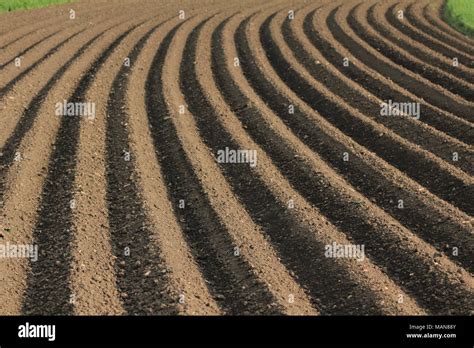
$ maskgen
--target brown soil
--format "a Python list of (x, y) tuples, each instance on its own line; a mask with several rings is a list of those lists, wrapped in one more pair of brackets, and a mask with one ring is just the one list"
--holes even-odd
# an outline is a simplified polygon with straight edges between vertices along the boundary
[[(0, 258), (0, 315), (59, 315), (381, 315), (472, 314), (474, 310), (474, 162), (472, 41), (448, 27), (440, 18), (441, 1), (390, 0), (384, 1), (276, 1), (180, 0), (174, 3), (157, 0), (80, 0), (75, 3), (0, 15), (0, 244), (34, 244), (40, 248), (36, 263), (25, 258)], [(381, 102), (419, 102), (421, 113), (419, 120), (405, 116), (380, 116)], [(55, 115), (55, 105), (64, 101), (95, 104), (95, 118)], [(257, 165), (218, 162), (218, 152), (227, 148), (253, 150), (257, 153)], [(366, 258), (326, 257), (326, 245), (364, 245)], [(68, 19), (70, 7), (76, 11), (76, 20)], [(458, 57), (460, 66), (452, 67), (452, 57)], [(15, 58), (22, 56), (22, 66), (15, 66)], [(396, 16), (403, 9), (403, 21)]]

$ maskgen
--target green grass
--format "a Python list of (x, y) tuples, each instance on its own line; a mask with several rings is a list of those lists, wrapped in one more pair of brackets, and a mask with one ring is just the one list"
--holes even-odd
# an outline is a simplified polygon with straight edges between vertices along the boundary
[(443, 12), (444, 20), (457, 30), (471, 37), (474, 37), (474, 0), (446, 0)]
[(0, 12), (7, 12), (22, 9), (28, 9), (42, 7), (52, 4), (72, 2), (74, 0), (0, 0)]

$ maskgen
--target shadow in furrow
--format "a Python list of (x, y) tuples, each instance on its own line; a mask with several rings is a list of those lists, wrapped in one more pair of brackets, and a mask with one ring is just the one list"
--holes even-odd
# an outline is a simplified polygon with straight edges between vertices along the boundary
[[(22, 310), (25, 315), (67, 315), (73, 313), (73, 307), (72, 294), (70, 286), (71, 248), (74, 233), (72, 219), (72, 201), (74, 197), (74, 184), (81, 117), (75, 116), (71, 117), (63, 116), (53, 149), (43, 190), (36, 225), (33, 231), (33, 244), (38, 245), (39, 255), (37, 262), (30, 262), (31, 270), (27, 277), (27, 287)], [(84, 102), (85, 95), (99, 70), (113, 51), (138, 24), (116, 38), (94, 62), (90, 68), (80, 81), (69, 101), (73, 103), (80, 103)]]

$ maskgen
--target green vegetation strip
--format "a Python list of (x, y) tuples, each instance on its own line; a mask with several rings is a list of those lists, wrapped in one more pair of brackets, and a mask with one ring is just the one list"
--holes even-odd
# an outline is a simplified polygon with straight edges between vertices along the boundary
[(44, 7), (52, 4), (65, 3), (73, 1), (74, 0), (0, 0), (0, 12), (7, 12), (22, 9), (29, 9), (33, 8)]
[(469, 36), (474, 38), (474, 0), (446, 0), (443, 12), (444, 20), (457, 30)]

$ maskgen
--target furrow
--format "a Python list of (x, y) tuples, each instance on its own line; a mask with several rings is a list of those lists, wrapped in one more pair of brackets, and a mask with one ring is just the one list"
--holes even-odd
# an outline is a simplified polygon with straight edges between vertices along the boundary
[[(24, 38), (33, 33), (37, 32), (39, 28), (35, 28), (33, 29), (29, 28), (26, 32), (21, 34), (10, 41), (0, 46), (0, 49), (5, 49), (9, 46), (18, 41)], [(4, 36), (4, 34), (1, 34), (1, 36)]]
[(14, 77), (10, 81), (5, 83), (1, 89), (0, 87), (0, 100), (4, 98), (6, 94), (10, 92), (16, 84), (24, 78), (28, 76), (30, 72), (47, 59), (51, 56), (57, 52), (65, 45), (86, 30), (82, 29), (68, 36), (63, 40), (61, 41), (51, 49), (42, 57), (38, 60), (29, 66)]
[(289, 87), (298, 94), (301, 99), (320, 113), (325, 118), (359, 143), (408, 175), (437, 195), (471, 215), (474, 210), (469, 198), (473, 189), (472, 178), (426, 151), (414, 146), (388, 129), (376, 123), (359, 112), (349, 108), (345, 102), (331, 93), (322, 85), (307, 75), (302, 67), (295, 60), (283, 42), (274, 40), (270, 27), (275, 14), (266, 19), (260, 29), (260, 35), (263, 46), (273, 67)]
[(63, 30), (58, 30), (52, 32), (52, 33), (45, 36), (42, 36), (39, 40), (34, 42), (31, 46), (29, 46), (18, 53), (14, 55), (14, 56), (7, 60), (3, 63), (0, 63), (0, 71), (13, 62), (18, 57), (22, 57), (29, 52), (34, 49), (41, 44), (54, 36), (55, 36), (61, 32)]
[[(50, 160), (44, 187), (41, 196), (41, 202), (38, 212), (38, 219), (33, 230), (33, 240), (40, 250), (39, 260), (31, 264), (31, 271), (28, 275), (26, 292), (23, 304), (23, 314), (71, 314), (73, 310), (73, 295), (70, 284), (72, 257), (72, 245), (76, 231), (73, 221), (74, 197), (74, 185), (76, 177), (76, 171), (78, 147), (80, 132), (80, 118), (63, 116), (61, 121)], [(87, 73), (81, 79), (69, 100), (73, 103), (85, 103), (86, 92), (94, 81), (95, 76), (112, 53), (124, 39), (138, 24), (121, 33), (102, 53), (93, 63)]]
[[(228, 314), (263, 313), (276, 313), (280, 310), (272, 304), (274, 300), (263, 284), (251, 270), (247, 261), (233, 254), (237, 248), (244, 248), (233, 241), (228, 235), (228, 228), (224, 225), (212, 206), (197, 177), (196, 170), (188, 157), (176, 126), (172, 120), (176, 117), (187, 117), (174, 113), (178, 105), (171, 106), (166, 96), (166, 88), (171, 88), (168, 72), (174, 69), (177, 77), (179, 66), (173, 67), (172, 63), (180, 60), (170, 61), (170, 57), (174, 57), (183, 51), (178, 51), (183, 44), (187, 34), (193, 28), (185, 28), (176, 34), (177, 28), (165, 39), (154, 59), (153, 66), (147, 85), (147, 108), (150, 128), (163, 176), (168, 188), (168, 196), (185, 238), (202, 273), (208, 281), (212, 295), (220, 297), (220, 306)], [(177, 85), (172, 91), (179, 90)], [(235, 221), (235, 227), (241, 223)]]
[[(15, 83), (25, 76), (37, 66), (56, 52), (66, 43), (70, 40), (69, 35), (76, 33), (80, 30), (83, 31), (90, 28), (92, 24), (100, 25), (105, 20), (113, 20), (113, 14), (120, 15), (123, 13), (111, 8), (105, 13), (101, 12), (100, 8), (83, 14), (84, 17), (77, 21), (72, 21), (70, 26), (65, 27), (64, 23), (53, 26), (52, 28), (58, 28), (62, 29), (56, 40), (49, 40), (43, 44), (36, 47), (28, 54), (21, 57), (21, 66), (17, 67), (14, 63), (3, 69), (1, 76), (0, 82), (3, 86), (0, 90), (0, 97), (3, 98), (6, 93), (11, 90)], [(34, 33), (44, 39), (42, 31)], [(21, 46), (17, 49), (22, 49), (26, 44), (18, 43)], [(33, 42), (27, 42), (26, 45), (31, 45)], [(14, 54), (13, 60), (19, 56)]]
[[(96, 110), (95, 118), (81, 120), (80, 136), (75, 185), (74, 229), (76, 232), (74, 242), (71, 280), (72, 290), (75, 297), (75, 314), (177, 314), (178, 293), (169, 292), (167, 277), (164, 273), (159, 250), (151, 243), (147, 226), (141, 206), (141, 200), (136, 194), (133, 178), (133, 161), (127, 162), (123, 167), (124, 158), (120, 155), (116, 157), (116, 151), (124, 148), (124, 142), (127, 138), (123, 126), (126, 122), (123, 110), (126, 84), (122, 84), (129, 68), (124, 65), (124, 57), (133, 58), (129, 55), (130, 49), (138, 53), (143, 43), (157, 27), (156, 23), (165, 12), (164, 7), (159, 15), (148, 20), (130, 33), (107, 59), (108, 69), (99, 69), (94, 79), (100, 83), (93, 83), (87, 92), (85, 99), (94, 103)], [(95, 294), (93, 301), (89, 296), (90, 292)]]
[(441, 15), (443, 0), (435, 1), (429, 0), (428, 2), (424, 1), (418, 1), (408, 8), (407, 18), (413, 26), (426, 33), (430, 37), (435, 39), (446, 46), (459, 51), (474, 58), (473, 41), (453, 28), (443, 20)]
[[(12, 231), (6, 236), (7, 242), (21, 244), (31, 244), (36, 242), (39, 232), (33, 233), (38, 227), (37, 222), (41, 201), (42, 192), (47, 176), (47, 168), (46, 164), (52, 157), (53, 148), (60, 124), (60, 118), (55, 116), (55, 103), (72, 94), (82, 74), (86, 73), (94, 58), (102, 53), (102, 46), (107, 45), (107, 40), (112, 42), (114, 35), (110, 33), (91, 47), (80, 57), (76, 63), (71, 65), (59, 82), (50, 90), (39, 111), (35, 125), (26, 135), (18, 151), (21, 155), (20, 160), (15, 162), (8, 171), (6, 190), (2, 203), (1, 210), (2, 219), (1, 224), (2, 230), (7, 229)], [(3, 314), (21, 314), (23, 298), (27, 290), (28, 278), (32, 276), (31, 265), (26, 261), (5, 259), (0, 265), (1, 269), (0, 295)], [(44, 255), (44, 251), (40, 247), (39, 251), (40, 255)], [(64, 298), (66, 304), (71, 298)], [(66, 279), (60, 278), (64, 283)], [(53, 265), (53, 271), (57, 265)], [(72, 308), (67, 304), (68, 309)]]
[[(298, 21), (300, 17), (304, 16), (303, 30), (305, 35), (305, 39), (309, 40), (316, 50), (335, 68), (349, 79), (356, 83), (372, 94), (385, 102), (390, 100), (399, 101), (410, 100), (420, 104), (420, 110), (424, 110), (423, 115), (419, 120), (436, 129), (469, 145), (473, 144), (472, 133), (474, 132), (473, 125), (467, 121), (432, 106), (400, 86), (395, 84), (390, 80), (377, 73), (356, 58), (351, 57), (351, 64), (347, 67), (341, 64), (345, 57), (349, 57), (350, 53), (342, 46), (338, 45), (327, 29), (324, 25), (312, 26), (315, 20), (316, 10), (312, 10), (305, 16), (302, 14), (295, 19)], [(464, 166), (469, 166), (468, 161), (463, 161), (458, 165), (466, 170)], [(325, 15), (323, 9), (318, 10), (320, 17)]]
[[(21, 66), (17, 67), (15, 64), (11, 64), (3, 69), (1, 76), (0, 83), (11, 87), (12, 83), (18, 80), (21, 76), (25, 76), (25, 70), (29, 71), (47, 58), (57, 50), (57, 45), (62, 44), (63, 36), (66, 40), (69, 34), (75, 32), (77, 28), (82, 30), (89, 29), (93, 26), (102, 24), (104, 20), (113, 20), (115, 15), (123, 15), (124, 10), (118, 12), (116, 6), (110, 6), (105, 8), (99, 7), (92, 10), (80, 12), (80, 17), (74, 20), (56, 21), (54, 26), (49, 26), (48, 31), (57, 28), (61, 29), (57, 40), (49, 40), (35, 47), (30, 51), (27, 47), (29, 53), (25, 55), (20, 55), (15, 52), (33, 44), (38, 36), (43, 40), (45, 35), (44, 30), (35, 31), (33, 38), (27, 38), (26, 43), (17, 42), (18, 48), (5, 50), (9, 57), (13, 56), (9, 62), (13, 62), (16, 58), (21, 56)], [(0, 97), (6, 92), (6, 86), (2, 86)]]
[(277, 0), (269, 2), (213, 0), (166, 2), (157, 7), (157, 0), (85, 0), (0, 15), (0, 245), (7, 252), (28, 247), (33, 254), (0, 257), (0, 315), (165, 315), (472, 315), (474, 307), (474, 73), (472, 40), (443, 22), (445, 0), (317, 0)]
[[(78, 32), (73, 28), (66, 30), (71, 32), (73, 36), (68, 39), (67, 42), (60, 43), (56, 48), (56, 52), (50, 52), (51, 56), (40, 58), (42, 61), (24, 70), (12, 81), (1, 89), (1, 94), (6, 93), (1, 100), (2, 127), (0, 129), (0, 149), (13, 149), (17, 145), (14, 145), (21, 133), (27, 130), (29, 117), (22, 117), (35, 112), (35, 106), (41, 99), (51, 83), (55, 83), (55, 74), (60, 70), (62, 74), (66, 69), (61, 67), (68, 61), (73, 58), (76, 52), (80, 50), (85, 41), (91, 37), (91, 30), (81, 30)], [(114, 23), (114, 19), (99, 18), (102, 19), (100, 26), (107, 23)], [(120, 16), (121, 12), (115, 12), (120, 20), (126, 20), (126, 16)], [(1, 160), (3, 162), (7, 161), (9, 151), (5, 150), (7, 159)], [(108, 30), (113, 29), (112, 25)]]
[[(207, 143), (215, 152), (222, 148), (255, 149), (258, 155), (258, 163), (253, 170), (246, 165), (235, 165), (222, 163), (221, 167), (239, 198), (245, 205), (255, 221), (261, 221), (264, 229), (287, 267), (294, 273), (301, 284), (305, 287), (322, 314), (363, 313), (422, 313), (421, 309), (411, 299), (407, 306), (397, 306), (394, 300), (403, 291), (394, 284), (376, 267), (369, 262), (360, 263), (349, 260), (327, 258), (324, 254), (326, 247), (332, 243), (349, 244), (350, 242), (297, 192), (291, 186), (275, 166), (262, 148), (249, 137), (254, 135), (252, 130), (262, 129), (262, 125), (250, 120), (265, 118), (271, 112), (266, 110), (259, 114), (261, 105), (255, 105), (240, 92), (241, 84), (245, 83), (242, 76), (238, 84), (233, 80), (240, 69), (234, 66), (235, 46), (230, 47), (232, 34), (239, 22), (237, 18), (231, 22), (227, 20), (219, 24), (212, 35), (212, 46), (207, 44), (200, 53), (205, 56), (201, 61), (206, 62), (211, 61), (206, 56), (212, 54), (212, 67), (197, 63), (196, 67), (197, 85), (190, 86), (200, 100), (198, 108), (206, 107), (199, 113), (205, 116), (197, 123)], [(232, 23), (233, 30), (224, 34), (225, 23)], [(216, 81), (216, 85), (206, 76), (212, 73)], [(206, 39), (210, 37), (205, 29), (201, 36)], [(250, 86), (245, 86), (244, 90), (251, 90)], [(286, 166), (291, 166), (290, 162), (286, 162)], [(333, 277), (325, 277), (330, 273)], [(270, 120), (274, 127), (276, 123)], [(224, 37), (228, 39), (226, 44)]]
[[(425, 100), (429, 103), (466, 120), (470, 122), (474, 122), (474, 116), (472, 115), (471, 108), (447, 95), (445, 90), (441, 91), (434, 86), (407, 71), (403, 71), (393, 63), (387, 59), (380, 56), (376, 50), (369, 46), (353, 32), (351, 28), (345, 21), (346, 16), (342, 11), (338, 11), (338, 8), (333, 8), (326, 18), (326, 24), (334, 39), (350, 52), (349, 58), (354, 57), (361, 61), (381, 75), (387, 77), (397, 84), (403, 87), (412, 93)], [(349, 12), (348, 8), (343, 12)]]
[[(423, 198), (419, 197), (419, 192), (426, 190), (408, 179), (404, 180), (393, 180), (394, 176), (402, 175), (391, 169), (392, 174), (385, 179), (381, 179), (387, 170), (387, 165), (382, 163), (374, 165), (373, 160), (366, 161), (362, 156), (362, 164), (359, 158), (351, 159), (352, 165), (348, 166), (340, 161), (340, 156), (345, 150), (339, 145), (331, 145), (329, 149), (323, 149), (326, 142), (334, 143), (333, 139), (327, 139), (314, 130), (314, 122), (309, 123), (298, 115), (299, 109), (295, 109), (296, 117), (288, 113), (288, 105), (295, 103), (282, 95), (278, 97), (282, 99), (281, 103), (273, 103), (271, 95), (277, 93), (271, 90), (265, 91), (265, 85), (259, 85), (260, 95), (267, 97), (267, 102), (278, 115), (288, 115), (285, 121), (289, 127), (295, 130), (300, 138), (312, 148), (323, 156), (337, 171), (342, 173), (351, 184), (358, 189), (410, 229), (435, 246), (438, 250), (443, 251), (456, 262), (459, 262), (473, 272), (471, 259), (474, 255), (469, 251), (474, 245), (471, 248), (472, 229), (460, 222), (471, 220), (467, 215), (457, 213), (458, 223), (451, 219), (452, 213), (443, 213), (439, 215), (441, 200), (433, 206), (433, 196)], [(315, 66), (316, 70), (311, 72), (314, 77), (318, 76), (322, 78), (322, 82), (335, 80), (333, 76), (327, 76), (327, 69), (333, 68), (323, 57), (315, 53), (311, 60), (320, 62)], [(453, 257), (442, 243), (449, 241), (447, 245), (466, 245), (467, 252), (461, 258)], [(395, 204), (396, 196), (404, 196), (403, 200), (413, 209), (408, 210), (398, 209)], [(299, 29), (300, 22), (305, 20), (305, 14), (298, 11), (294, 25)], [(343, 86), (347, 101), (358, 100)], [(292, 34), (283, 29), (285, 40), (291, 40)], [(452, 210), (448, 204), (444, 203), (441, 211)], [(283, 28), (290, 26), (289, 21), (282, 22)], [(310, 139), (326, 139), (319, 143)], [(293, 46), (294, 53), (298, 52), (298, 46)], [(466, 153), (468, 158), (472, 157), (472, 151)], [(451, 220), (449, 227), (444, 224), (447, 220)], [(257, 75), (258, 71), (253, 71), (249, 75)], [(300, 32), (299, 38), (303, 39), (304, 34)], [(361, 108), (364, 103), (360, 100), (359, 109)], [(343, 85), (336, 80), (336, 86)], [(412, 128), (419, 127), (419, 125), (412, 125)], [(432, 210), (438, 210), (437, 214)], [(302, 58), (306, 55), (301, 53)], [(303, 126), (306, 122), (307, 126)]]
[(365, 2), (348, 9), (346, 20), (349, 25), (355, 34), (374, 50), (378, 52), (379, 56), (385, 57), (396, 66), (399, 71), (417, 75), (423, 83), (426, 81), (426, 85), (437, 89), (446, 96), (451, 97), (451, 99), (458, 100), (460, 104), (464, 104), (472, 109), (471, 101), (474, 100), (474, 88), (470, 84), (460, 80), (451, 75), (445, 73), (436, 67), (432, 67), (386, 40), (377, 33), (368, 23), (367, 15), (370, 2)]
[[(413, 236), (410, 232), (394, 222), (388, 223), (384, 214), (373, 215), (376, 210), (367, 206), (361, 207), (359, 202), (365, 201), (360, 195), (357, 199), (341, 196), (343, 191), (340, 185), (321, 182), (322, 174), (309, 173), (302, 163), (299, 169), (291, 166), (291, 160), (294, 156), (284, 155), (289, 144), (284, 144), (273, 135), (260, 136), (269, 144), (265, 150), (270, 153), (275, 162), (279, 157), (280, 164), (277, 164), (298, 190), (303, 195), (326, 215), (332, 223), (349, 235), (354, 241), (367, 243), (373, 246), (368, 253), (370, 258), (378, 264), (394, 279), (424, 306), (434, 313), (448, 312), (453, 311), (451, 305), (445, 307), (445, 301), (449, 301), (449, 296), (443, 299), (439, 298), (448, 290), (452, 295), (459, 290), (458, 284), (464, 282), (464, 288), (455, 298), (463, 298), (464, 303), (454, 311), (465, 312), (464, 306), (473, 306), (470, 299), (472, 292), (472, 277), (464, 271), (456, 267), (445, 258), (441, 267), (439, 259), (433, 259), (434, 249)], [(247, 40), (252, 41), (251, 36), (240, 38), (236, 37), (238, 47), (244, 47)], [(253, 67), (258, 60), (252, 58), (247, 61), (241, 62), (241, 67)], [(247, 33), (253, 33), (260, 27), (255, 23), (247, 27)], [(425, 298), (427, 287), (436, 292), (429, 300)], [(256, 78), (256, 72), (252, 71), (245, 75), (251, 80)], [(263, 132), (261, 125), (252, 127), (249, 125), (245, 128), (249, 130), (257, 129)], [(237, 30), (245, 31), (246, 22)], [(448, 286), (441, 292), (437, 292), (440, 286)], [(463, 276), (457, 279), (457, 272), (462, 272)], [(314, 167), (321, 173), (321, 165)], [(239, 52), (239, 58), (243, 57), (244, 52)], [(273, 101), (281, 100), (273, 95)], [(289, 112), (281, 110), (280, 115)], [(264, 59), (263, 51), (259, 59)], [(351, 195), (351, 190), (347, 190), (347, 194)], [(309, 155), (297, 157), (307, 158)], [(268, 20), (263, 17), (262, 22)], [(437, 280), (433, 279), (435, 273)], [(295, 116), (289, 115), (290, 119)]]
[[(208, 282), (210, 278), (204, 279), (186, 239), (177, 217), (174, 213), (172, 203), (167, 194), (168, 189), (154, 148), (152, 132), (154, 128), (149, 127), (147, 115), (146, 95), (151, 96), (158, 96), (161, 92), (155, 91), (158, 87), (159, 82), (152, 88), (154, 79), (160, 76), (166, 52), (172, 37), (176, 32), (171, 30), (177, 25), (174, 21), (164, 24), (164, 28), (151, 35), (138, 57), (135, 49), (130, 55), (132, 67), (129, 77), (126, 76), (127, 72), (122, 73), (124, 81), (121, 88), (126, 88), (126, 103), (125, 107), (128, 113), (128, 126), (130, 146), (129, 150), (135, 162), (137, 180), (154, 239), (159, 246), (163, 256), (172, 286), (184, 297), (184, 312), (188, 314), (218, 314), (222, 313), (208, 289)], [(150, 97), (149, 101), (153, 108), (153, 116), (157, 110), (166, 110), (163, 102), (155, 104)], [(208, 250), (203, 250), (200, 257), (206, 261)], [(157, 52), (155, 42), (161, 43)], [(157, 143), (162, 143), (162, 139), (155, 135), (158, 139)], [(146, 83), (148, 73), (150, 81)], [(160, 105), (159, 109), (153, 107)]]
[[(199, 277), (190, 265), (188, 276), (194, 275), (195, 287), (200, 289), (200, 293), (192, 293), (190, 287), (178, 288), (173, 286), (180, 284), (176, 277), (174, 269), (169, 267), (174, 264), (167, 256), (182, 257), (187, 255), (169, 255), (169, 245), (164, 252), (161, 245), (155, 243), (155, 234), (158, 233), (146, 213), (142, 196), (139, 187), (134, 156), (128, 160), (124, 158), (124, 151), (129, 151), (128, 117), (126, 111), (126, 76), (128, 68), (124, 66), (114, 82), (107, 107), (107, 183), (107, 196), (112, 237), (117, 256), (116, 267), (120, 276), (118, 286), (122, 294), (127, 294), (123, 301), (130, 314), (168, 314), (172, 313), (205, 314), (218, 314), (219, 310), (205, 289), (204, 280)], [(136, 57), (145, 41), (140, 41), (129, 56), (131, 63)], [(123, 252), (126, 248), (130, 248), (130, 257)], [(153, 33), (153, 28), (146, 36)], [(180, 296), (184, 296), (181, 304)]]
[[(42, 106), (50, 90), (54, 87), (75, 61), (85, 53), (91, 45), (92, 45), (106, 32), (121, 24), (118, 23), (105, 29), (98, 34), (90, 33), (84, 35), (85, 37), (73, 46), (70, 53), (71, 57), (55, 72), (50, 79), (32, 98), (15, 123), (15, 118), (4, 120), (3, 128), (0, 134), (1, 153), (0, 158), (0, 201), (2, 201), (5, 191), (5, 182), (9, 168), (14, 162), (16, 156), (21, 155), (19, 148), (23, 139), (33, 125)], [(14, 114), (13, 110), (9, 109), (10, 118)], [(57, 57), (58, 61), (63, 60), (65, 57)], [(85, 40), (89, 40), (84, 43), (81, 42)], [(91, 34), (95, 36), (90, 38)]]
[[(319, 51), (311, 48), (311, 44), (302, 30), (303, 22), (308, 15), (306, 11), (311, 11), (311, 7), (299, 12), (294, 20), (282, 20), (282, 32), (286, 42), (296, 58), (314, 78), (324, 85), (333, 93), (341, 98), (352, 107), (358, 110), (368, 117), (394, 131), (400, 136), (434, 154), (446, 161), (470, 174), (474, 173), (473, 153), (467, 144), (462, 143), (422, 123), (425, 118), (430, 118), (425, 109), (420, 107), (419, 120), (413, 117), (385, 116), (381, 114), (382, 106), (385, 101), (376, 97), (369, 92), (378, 88), (372, 88), (368, 91), (345, 76), (339, 69), (349, 69), (341, 65), (338, 69), (337, 64), (343, 60), (328, 62), (321, 52), (326, 47), (318, 36), (312, 38), (319, 43), (318, 47)], [(462, 157), (463, 161), (452, 161), (455, 152)], [(467, 126), (459, 121), (458, 130), (464, 132)], [(450, 119), (452, 129), (456, 125)], [(382, 88), (387, 86), (379, 82)]]
[[(190, 164), (185, 166), (193, 168), (191, 172), (195, 184), (183, 186), (189, 190), (196, 187), (201, 191), (201, 202), (197, 200), (190, 201), (196, 208), (203, 207), (204, 202), (213, 209), (208, 211), (213, 214), (213, 218), (206, 220), (220, 224), (221, 235), (227, 235), (232, 241), (233, 248), (227, 251), (231, 256), (238, 257), (241, 261), (251, 265), (251, 275), (267, 286), (275, 302), (269, 304), (267, 311), (273, 312), (277, 310), (289, 314), (311, 314), (315, 313), (305, 293), (281, 263), (266, 239), (262, 234), (258, 225), (253, 222), (251, 218), (234, 195), (216, 163), (213, 156), (201, 139), (195, 122), (201, 115), (192, 114), (186, 108), (186, 103), (180, 89), (179, 81), (176, 81), (176, 76), (180, 77), (181, 87), (189, 93), (194, 93), (183, 85), (184, 70), (188, 65), (173, 65), (173, 62), (181, 62), (182, 58), (189, 57), (183, 51), (189, 52), (189, 48), (194, 39), (194, 35), (185, 42), (177, 40), (172, 43), (168, 56), (174, 59), (165, 61), (163, 84), (168, 87), (165, 93), (165, 99), (170, 115), (170, 119), (176, 133), (167, 132), (168, 136), (178, 137), (182, 145), (180, 158), (185, 158)], [(179, 114), (180, 105), (185, 106), (185, 114)]]
[[(438, 45), (423, 36), (402, 19), (398, 19), (397, 12), (406, 10), (397, 3), (380, 6), (374, 4), (368, 9), (367, 16), (368, 23), (380, 34), (402, 49), (429, 64), (442, 70), (446, 73), (453, 75), (472, 84), (474, 80), (473, 72), (472, 68), (474, 67), (472, 60), (464, 55), (457, 54), (441, 45)], [(454, 67), (452, 57), (457, 57), (461, 65)]]
[[(34, 11), (24, 11), (14, 12), (6, 14), (2, 14), (2, 23), (6, 28), (7, 33), (0, 34), (0, 40), (10, 40), (2, 45), (0, 49), (5, 49), (12, 45), (17, 43), (21, 46), (21, 40), (29, 41), (29, 34), (35, 35), (39, 32), (58, 24), (63, 27), (67, 24), (72, 22), (69, 16), (69, 7), (66, 11), (50, 8), (47, 10), (42, 10), (40, 15)], [(104, 14), (113, 13), (116, 6), (108, 4), (104, 6), (96, 4), (94, 7), (86, 6), (75, 2), (73, 8), (75, 9), (77, 16), (73, 23), (80, 24), (92, 23), (88, 21), (100, 14)], [(42, 20), (44, 15), (47, 20)], [(17, 19), (11, 18), (16, 15)], [(25, 24), (19, 25), (21, 21)], [(13, 26), (19, 26), (16, 28)]]

